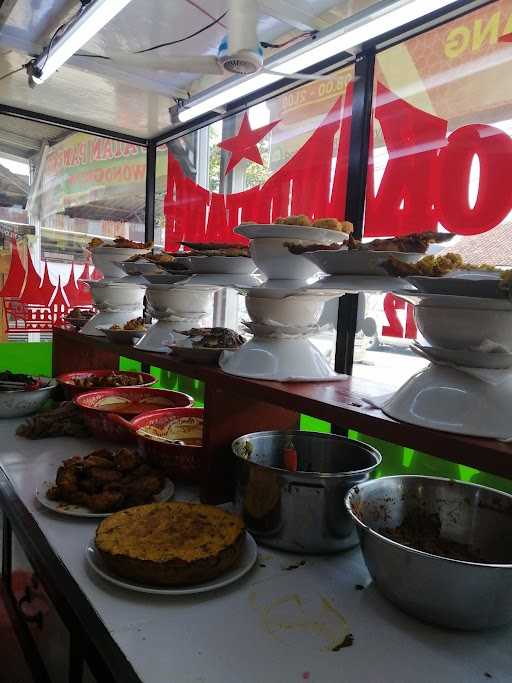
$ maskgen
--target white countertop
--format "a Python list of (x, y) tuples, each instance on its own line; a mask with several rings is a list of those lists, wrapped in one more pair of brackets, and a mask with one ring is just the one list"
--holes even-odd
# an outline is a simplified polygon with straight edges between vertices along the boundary
[[(66, 457), (89, 452), (97, 446), (96, 442), (66, 438), (29, 441), (13, 435), (19, 421), (0, 420), (0, 462), (20, 497), (37, 522), (55, 553), (60, 557), (144, 683), (368, 683), (504, 683), (512, 681), (512, 628), (476, 633), (452, 632), (423, 624), (399, 611), (375, 591), (358, 549), (330, 557), (302, 557), (260, 548), (260, 560), (250, 575), (223, 590), (191, 597), (163, 597), (136, 593), (113, 586), (92, 574), (86, 565), (84, 552), (96, 526), (95, 521), (66, 517), (44, 510), (33, 497), (35, 488), (54, 475), (57, 465)], [(353, 634), (353, 646), (331, 651), (348, 633)], [(285, 568), (304, 559), (306, 564), (290, 571)], [(357, 590), (355, 585), (365, 585), (365, 590)]]

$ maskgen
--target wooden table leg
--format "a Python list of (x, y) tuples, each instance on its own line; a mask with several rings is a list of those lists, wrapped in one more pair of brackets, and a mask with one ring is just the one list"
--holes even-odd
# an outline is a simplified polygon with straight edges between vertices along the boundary
[(231, 451), (231, 442), (241, 435), (257, 431), (280, 429), (296, 429), (299, 423), (299, 413), (263, 402), (244, 398), (224, 388), (214, 386), (213, 382), (207, 382), (205, 392), (205, 412), (204, 435), (205, 449), (201, 480), (201, 498), (203, 502), (215, 504), (232, 500), (234, 491), (234, 457)]

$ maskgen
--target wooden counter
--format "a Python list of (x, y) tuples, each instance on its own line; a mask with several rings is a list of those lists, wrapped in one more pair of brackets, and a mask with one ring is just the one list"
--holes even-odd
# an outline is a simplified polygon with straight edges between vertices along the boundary
[(208, 455), (204, 470), (202, 497), (210, 501), (226, 499), (230, 491), (229, 480), (230, 470), (229, 441), (242, 434), (263, 429), (283, 428), (295, 424), (299, 412), (391, 442), (504, 477), (512, 478), (512, 444), (493, 440), (460, 436), (398, 422), (386, 416), (368, 401), (391, 392), (391, 387), (354, 377), (339, 381), (308, 383), (286, 383), (251, 380), (227, 374), (217, 367), (187, 363), (167, 354), (146, 352), (130, 346), (115, 345), (99, 337), (91, 337), (64, 330), (54, 330), (53, 361), (54, 374), (75, 370), (97, 368), (117, 368), (119, 355), (205, 382), (205, 433)]

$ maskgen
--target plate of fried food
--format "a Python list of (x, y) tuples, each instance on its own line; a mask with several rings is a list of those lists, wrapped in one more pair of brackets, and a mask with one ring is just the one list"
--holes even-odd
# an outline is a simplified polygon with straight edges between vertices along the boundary
[(95, 311), (91, 308), (84, 308), (76, 307), (71, 309), (65, 318), (65, 321), (71, 325), (77, 330), (81, 329), (95, 314)]
[(121, 265), (124, 261), (133, 256), (140, 254), (146, 254), (150, 252), (153, 246), (153, 242), (137, 242), (121, 237), (117, 237), (112, 241), (107, 241), (100, 238), (93, 238), (87, 246), (86, 251), (91, 254), (94, 266), (102, 272), (105, 278), (115, 278), (124, 276), (126, 274)]
[(235, 228), (234, 232), (249, 239), (268, 238), (279, 238), (327, 242), (337, 241), (341, 242), (347, 238), (354, 228), (351, 222), (337, 219), (332, 217), (328, 218), (319, 218), (315, 220), (304, 214), (277, 218), (273, 224), (243, 223)]
[(97, 329), (104, 333), (109, 340), (114, 343), (125, 344), (133, 344), (136, 340), (140, 339), (146, 334), (147, 330), (146, 326), (142, 317), (138, 317), (128, 321), (123, 325), (115, 324), (111, 326), (103, 325), (96, 328)]
[(442, 255), (429, 255), (413, 264), (398, 263), (392, 256), (384, 265), (385, 269), (396, 276), (404, 278), (421, 292), (432, 294), (440, 294), (481, 298), (507, 298), (509, 290), (509, 282), (512, 271), (504, 271), (490, 265), (484, 264), (476, 265), (465, 263), (460, 254), (450, 252)]
[(182, 331), (177, 334), (187, 337), (184, 341), (174, 344), (170, 346), (171, 351), (176, 355), (190, 362), (209, 363), (216, 363), (223, 352), (224, 351), (236, 351), (246, 342), (245, 338), (234, 330), (228, 328), (218, 327), (212, 328), (193, 328), (187, 331)]
[(131, 276), (144, 275), (154, 275), (162, 272), (164, 264), (169, 265), (176, 259), (172, 254), (165, 252), (156, 252), (152, 251), (144, 254), (136, 254), (119, 264), (126, 274)]
[(190, 266), (191, 272), (201, 274), (235, 274), (248, 275), (252, 273), (256, 270), (256, 265), (250, 256), (248, 247), (240, 244), (218, 243), (205, 243), (203, 244), (186, 242), (182, 244), (191, 250), (186, 253), (190, 260)]
[(425, 232), (427, 233), (414, 233), (400, 237), (384, 239), (376, 239), (369, 242), (363, 242), (350, 235), (349, 239), (338, 245), (334, 244), (324, 245), (320, 244), (312, 245), (304, 245), (291, 243), (287, 244), (289, 251), (293, 254), (303, 256), (315, 264), (325, 273), (329, 275), (362, 275), (369, 276), (390, 274), (388, 269), (384, 265), (392, 259), (398, 263), (413, 264), (421, 259), (432, 244), (438, 244), (453, 238), (452, 234), (446, 233)]
[(169, 501), (174, 496), (174, 484), (159, 471), (148, 463), (143, 455), (132, 449), (122, 448), (117, 450), (99, 449), (83, 457), (74, 456), (64, 461), (57, 471), (55, 481), (43, 481), (34, 494), (39, 503), (51, 511), (70, 516), (99, 518), (107, 516), (113, 512), (134, 506), (148, 503)]

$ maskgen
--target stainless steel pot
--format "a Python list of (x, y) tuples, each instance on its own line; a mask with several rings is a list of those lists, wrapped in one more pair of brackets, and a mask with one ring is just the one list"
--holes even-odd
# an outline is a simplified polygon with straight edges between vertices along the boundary
[[(235, 440), (232, 445), (236, 460), (236, 508), (243, 516), (249, 531), (263, 544), (289, 551), (304, 553), (324, 553), (340, 551), (358, 544), (358, 540), (354, 525), (344, 506), (344, 496), (353, 485), (368, 480), (371, 473), (381, 462), (381, 457), (377, 450), (367, 444), (336, 435), (295, 431), (267, 431), (248, 434)], [(297, 472), (285, 468), (285, 455), (295, 449)]]
[[(412, 476), (383, 477), (354, 487), (346, 497), (347, 509), (356, 523), (366, 564), (380, 592), (404, 611), (422, 620), (451, 628), (477, 630), (503, 625), (512, 621), (512, 496), (486, 487), (434, 477)], [(398, 527), (409, 518), (419, 528), (419, 519), (437, 520), (439, 537), (446, 543), (467, 546), (477, 557), (488, 558), (493, 564), (452, 559), (406, 546), (380, 533)]]

